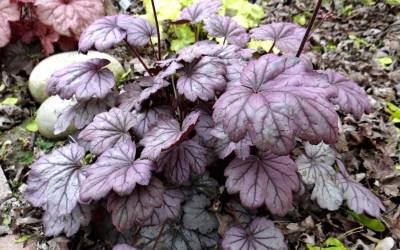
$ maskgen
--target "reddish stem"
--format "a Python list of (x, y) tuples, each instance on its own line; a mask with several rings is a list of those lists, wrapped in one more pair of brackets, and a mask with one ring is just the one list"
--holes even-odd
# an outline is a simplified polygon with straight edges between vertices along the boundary
[(158, 19), (155, 6), (154, 1), (155, 0), (151, 0), (153, 12), (156, 25), (157, 36), (158, 42), (158, 60), (161, 60), (161, 42), (159, 26)]
[(306, 32), (301, 43), (297, 53), (296, 56), (297, 57), (299, 57), (301, 54), (308, 39), (311, 32), (312, 28), (314, 24), (318, 13), (322, 3), (322, 0), (318, 0), (317, 4), (314, 10), (312, 17), (309, 22), (307, 28)]
[(127, 43), (131, 50), (134, 54), (137, 59), (138, 59), (145, 69), (150, 76), (154, 76), (153, 75), (150, 71), (146, 64), (145, 63), (142, 59), (139, 53), (135, 47), (129, 44), (129, 42), (127, 42)]

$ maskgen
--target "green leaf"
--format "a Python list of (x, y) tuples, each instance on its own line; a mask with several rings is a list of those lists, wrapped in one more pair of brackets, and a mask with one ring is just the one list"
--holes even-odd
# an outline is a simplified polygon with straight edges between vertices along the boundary
[(233, 19), (246, 28), (256, 27), (260, 22), (264, 15), (264, 11), (262, 7), (256, 4), (253, 4), (246, 0), (222, 0), (223, 5), (219, 13), (221, 15), (225, 15), (233, 17)]
[(396, 123), (400, 122), (400, 108), (394, 104), (389, 102), (386, 103), (385, 112), (389, 114), (391, 114), (390, 115), (389, 119), (393, 122)]
[[(247, 47), (251, 49), (258, 50), (260, 49), (266, 52), (269, 52), (273, 44), (273, 42), (272, 40), (268, 41), (259, 41), (251, 39), (251, 40), (252, 41), (248, 42)], [(279, 49), (275, 47), (274, 46), (273, 51), (275, 54), (279, 53)]]
[(18, 98), (12, 97), (8, 97), (2, 101), (2, 104), (9, 105), (16, 105), (18, 102)]
[(33, 152), (29, 151), (28, 152), (24, 152), (18, 159), (18, 162), (21, 164), (28, 165), (32, 164), (34, 160), (34, 156)]
[(345, 5), (341, 10), (342, 14), (347, 15), (345, 16), (350, 16), (352, 13), (353, 9), (353, 5), (349, 4), (350, 5)]
[(373, 6), (375, 3), (375, 1), (373, 0), (361, 0), (362, 4), (368, 6)]
[(307, 23), (307, 19), (306, 15), (301, 13), (302, 14), (298, 14), (293, 17), (294, 22), (295, 22), (300, 25), (302, 26), (306, 24)]
[(363, 225), (374, 231), (379, 232), (384, 232), (385, 230), (385, 226), (382, 222), (377, 219), (371, 218), (363, 214), (358, 214), (352, 211), (348, 211), (350, 215), (351, 215), (353, 219), (362, 225)]
[(324, 247), (320, 247), (309, 244), (306, 245), (308, 250), (347, 250), (347, 249), (341, 241), (333, 237), (329, 237), (324, 243)]
[(27, 130), (31, 132), (37, 132), (38, 130), (38, 125), (36, 121), (34, 120), (30, 120), (25, 126), (26, 130)]
[(383, 56), (385, 57), (380, 57), (376, 59), (379, 64), (381, 67), (386, 68), (392, 64), (393, 63), (393, 59), (389, 56)]
[(352, 34), (350, 34), (349, 37), (353, 42), (354, 43), (354, 47), (358, 49), (360, 49), (362, 45), (367, 46), (369, 46), (369, 42), (365, 39), (360, 38)]
[(8, 214), (3, 214), (3, 218), (2, 225), (7, 226), (7, 227), (11, 225), (11, 220), (12, 222), (11, 216)]
[(176, 35), (177, 38), (172, 40), (171, 43), (170, 49), (174, 51), (178, 51), (183, 48), (195, 42), (195, 34), (187, 23), (184, 25), (174, 25), (171, 27), (174, 31)]
[(35, 143), (41, 150), (48, 151), (54, 147), (55, 146), (55, 142), (49, 141), (44, 139), (40, 137), (35, 140)]
[(30, 236), (28, 235), (21, 235), (16, 241), (15, 239), (15, 243), (23, 243), (29, 240)]
[(399, 5), (400, 5), (400, 0), (386, 0), (385, 2), (390, 5), (396, 5), (394, 6)]
[(332, 51), (336, 50), (337, 46), (331, 41), (330, 40), (326, 46), (327, 49)]

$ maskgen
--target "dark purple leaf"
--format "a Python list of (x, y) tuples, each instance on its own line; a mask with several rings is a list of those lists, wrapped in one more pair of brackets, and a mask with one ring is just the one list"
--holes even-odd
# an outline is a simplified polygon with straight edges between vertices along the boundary
[(237, 225), (232, 226), (225, 232), (222, 243), (222, 248), (225, 250), (284, 250), (288, 249), (285, 243), (283, 234), (274, 226), (273, 222), (268, 220), (260, 217), (253, 220), (247, 229)]
[(114, 248), (111, 250), (138, 250), (138, 249), (126, 244), (119, 244), (112, 247)]
[(179, 189), (169, 188), (164, 192), (163, 197), (163, 203), (161, 207), (155, 208), (152, 214), (149, 219), (142, 224), (148, 226), (156, 225), (160, 225), (168, 221), (173, 219), (178, 218), (181, 212), (181, 204), (184, 200), (184, 194)]
[(237, 158), (232, 161), (225, 170), (226, 182), (227, 191), (231, 194), (239, 193), (242, 204), (250, 208), (256, 208), (265, 204), (272, 214), (282, 215), (286, 214), (292, 207), (292, 192), (296, 191), (299, 187), (299, 179), (297, 175), (297, 169), (294, 161), (288, 156), (279, 156), (266, 152), (260, 152), (259, 155), (252, 155), (243, 160)]
[(55, 150), (51, 153), (43, 156), (32, 165), (27, 184), (27, 188), (25, 192), (26, 199), (36, 207), (43, 207), (43, 209), (53, 217), (57, 217), (71, 213), (73, 209), (77, 206), (79, 198), (79, 190), (81, 183), (86, 179), (80, 162), (83, 158), (85, 154), (85, 149), (77, 144), (70, 144)]
[(214, 92), (221, 91), (225, 88), (226, 84), (225, 77), (224, 79), (225, 69), (224, 64), (217, 58), (216, 58), (206, 56), (201, 58), (198, 62), (195, 62), (185, 65), (183, 69), (182, 68), (182, 73), (177, 82), (177, 88), (179, 93), (184, 95), (188, 100), (193, 101), (200, 99), (204, 101), (208, 101), (212, 99), (216, 96)]
[(215, 15), (205, 20), (205, 25), (204, 27), (209, 34), (214, 37), (221, 37), (230, 43), (237, 45), (244, 48), (249, 40), (249, 36), (247, 33), (246, 29), (239, 25), (233, 18), (226, 16), (221, 16)]
[(227, 89), (229, 89), (234, 86), (240, 86), (240, 77), (243, 70), (247, 64), (247, 61), (237, 60), (232, 63), (226, 66), (226, 76), (228, 80), (227, 87)]
[[(151, 24), (146, 20), (142, 18), (130, 16), (126, 16), (118, 19), (118, 26), (123, 29), (127, 31), (127, 39), (130, 44), (134, 46), (139, 47), (144, 46), (148, 44), (152, 36), (157, 35), (155, 26)], [(125, 16), (124, 14), (120, 16)]]
[(127, 35), (125, 30), (118, 26), (119, 18), (126, 18), (129, 16), (123, 15), (116, 15), (112, 16), (106, 16), (99, 19), (94, 22), (81, 34), (79, 44), (79, 51), (86, 52), (93, 47), (100, 51), (104, 51), (111, 48), (125, 39)]
[(203, 145), (209, 148), (213, 148), (217, 141), (217, 138), (212, 135), (211, 132), (215, 126), (211, 116), (206, 111), (202, 110), (200, 110), (200, 115), (197, 123), (195, 127), (196, 135), (199, 139), (198, 142), (199, 142)]
[(300, 59), (293, 57), (281, 57), (273, 55), (266, 55), (257, 60), (250, 62), (241, 73), (240, 85), (230, 87), (215, 103), (213, 117), (216, 123), (222, 122), (225, 132), (234, 143), (241, 140), (248, 134), (257, 148), (261, 150), (270, 150), (277, 154), (284, 155), (290, 153), (295, 145), (295, 136), (315, 143), (322, 141), (329, 143), (336, 143), (338, 127), (338, 117), (333, 106), (327, 99), (335, 95), (334, 91), (330, 86), (325, 75), (310, 71), (307, 65), (304, 65)]
[(160, 234), (160, 237), (156, 249), (181, 250), (203, 250), (198, 233), (184, 228), (181, 226), (166, 224), (165, 226), (159, 225), (147, 227), (142, 227), (139, 233), (139, 237), (135, 245), (140, 249), (145, 250), (152, 250), (155, 243)]
[(115, 79), (111, 70), (104, 67), (110, 63), (110, 60), (94, 58), (95, 59), (90, 59), (84, 62), (75, 63), (55, 72), (49, 80), (47, 87), (47, 92), (51, 95), (55, 95), (57, 94), (64, 99), (68, 99), (75, 95), (75, 96), (78, 101), (85, 100), (92, 98), (103, 98), (110, 93), (115, 84)]
[(309, 184), (315, 184), (314, 188), (312, 192), (311, 198), (316, 200), (320, 207), (330, 210), (337, 210), (343, 202), (343, 195), (339, 184), (336, 179), (336, 173), (332, 166), (336, 159), (336, 152), (328, 145), (321, 143), (317, 145), (312, 145), (308, 143), (305, 143), (305, 154), (300, 155), (296, 161), (298, 169), (304, 183)]
[(141, 110), (142, 108), (142, 104), (153, 96), (161, 90), (170, 85), (170, 82), (164, 80), (156, 77), (152, 79), (154, 81), (153, 82), (152, 86), (149, 87), (144, 89), (140, 94), (138, 98), (135, 101), (135, 109), (137, 110)]
[(181, 184), (189, 179), (191, 174), (193, 173), (197, 175), (200, 175), (204, 173), (208, 162), (208, 153), (207, 149), (199, 144), (193, 140), (188, 140), (181, 143), (167, 152), (161, 154), (157, 162), (158, 167), (163, 170), (165, 176), (170, 183), (177, 184)]
[(359, 120), (364, 113), (368, 113), (372, 111), (368, 98), (364, 90), (358, 86), (358, 84), (348, 79), (343, 75), (332, 70), (328, 70), (324, 72), (322, 72), (327, 74), (330, 84), (336, 89), (337, 93), (337, 97), (332, 99), (332, 102), (339, 105), (344, 112), (351, 113)]
[(92, 152), (96, 154), (100, 154), (106, 150), (110, 148), (117, 143), (131, 140), (130, 136), (129, 131), (137, 122), (133, 114), (122, 110), (117, 108), (114, 108), (109, 111), (96, 115), (92, 123), (89, 124), (84, 130), (79, 133), (79, 138), (90, 142), (90, 148)]
[(144, 137), (140, 142), (144, 147), (144, 148), (141, 154), (142, 157), (153, 159), (157, 159), (161, 153), (169, 149), (185, 139), (188, 135), (194, 128), (197, 122), (200, 112), (192, 112), (185, 118), (182, 124), (182, 128), (178, 121), (174, 119), (170, 119), (160, 120)]
[(131, 194), (127, 196), (119, 196), (114, 193), (109, 196), (108, 201), (107, 207), (108, 211), (112, 213), (112, 221), (116, 228), (120, 231), (128, 229), (137, 224), (140, 224), (147, 220), (152, 214), (154, 209), (161, 206), (163, 202), (163, 198), (164, 188), (162, 182), (153, 176), (148, 186), (137, 186)]
[(252, 212), (245, 208), (238, 202), (234, 200), (230, 200), (226, 205), (226, 209), (228, 213), (234, 217), (234, 220), (244, 227), (246, 227), (255, 217), (256, 212)]
[(219, 0), (200, 0), (182, 10), (181, 17), (177, 20), (187, 20), (194, 24), (198, 23), (217, 12), (221, 5), (221, 1)]
[(377, 196), (374, 195), (371, 191), (366, 188), (361, 184), (352, 179), (346, 170), (345, 167), (341, 161), (337, 161), (341, 172), (337, 174), (338, 181), (341, 185), (344, 193), (344, 199), (347, 200), (347, 204), (349, 208), (359, 214), (361, 214), (365, 212), (370, 215), (376, 217), (380, 217), (380, 210), (385, 211), (385, 207), (384, 206)]
[(106, 99), (98, 99), (96, 98), (76, 103), (76, 104), (65, 109), (57, 119), (55, 126), (54, 133), (56, 134), (64, 132), (72, 123), (75, 128), (80, 129), (84, 128), (86, 125), (93, 121), (93, 118), (98, 114), (107, 111), (108, 107), (112, 107), (115, 102), (115, 95), (106, 97)]
[(84, 205), (78, 205), (69, 213), (64, 215), (58, 216), (53, 216), (49, 213), (45, 211), (43, 218), (43, 224), (45, 228), (45, 236), (56, 236), (64, 232), (68, 238), (75, 234), (79, 230), (80, 226), (86, 226), (89, 224), (91, 217), (90, 208)]
[(159, 120), (166, 119), (173, 119), (172, 113), (171, 112), (168, 107), (158, 107), (154, 108), (151, 108), (146, 110), (142, 112), (138, 112), (134, 113), (137, 123), (133, 128), (135, 135), (139, 138), (143, 138), (144, 134), (145, 134), (158, 123)]
[(87, 178), (83, 183), (80, 190), (80, 197), (82, 201), (97, 200), (104, 197), (112, 190), (121, 196), (128, 195), (133, 191), (137, 184), (142, 185), (148, 185), (151, 177), (151, 171), (154, 167), (152, 161), (142, 159), (135, 160), (136, 150), (135, 144), (130, 141), (127, 141), (116, 144), (113, 148), (109, 149), (102, 154), (93, 165), (87, 168)]
[(186, 186), (185, 193), (189, 196), (190, 196), (198, 194), (203, 194), (210, 198), (211, 199), (215, 197), (219, 194), (219, 186), (218, 182), (214, 179), (210, 177), (208, 172), (204, 172), (206, 173), (200, 176), (193, 176), (190, 181), (190, 185)]
[(198, 230), (200, 233), (205, 234), (209, 233), (218, 228), (219, 223), (215, 215), (207, 210), (211, 203), (207, 197), (203, 195), (195, 195), (188, 201), (186, 203), (183, 207), (184, 213), (183, 219), (183, 224), (186, 229), (194, 230)]
[[(250, 32), (251, 34), (251, 38), (258, 40), (272, 40), (277, 48), (283, 52), (289, 54), (293, 54), (297, 53), (306, 30), (306, 29), (296, 24), (283, 22), (278, 22), (265, 25), (261, 25), (260, 27), (252, 29)], [(309, 49), (309, 44), (308, 42), (303, 50), (306, 51)]]

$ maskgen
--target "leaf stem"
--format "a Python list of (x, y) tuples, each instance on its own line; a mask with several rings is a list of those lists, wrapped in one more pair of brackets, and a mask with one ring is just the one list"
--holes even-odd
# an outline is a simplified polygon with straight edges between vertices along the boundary
[(182, 122), (182, 113), (180, 107), (180, 103), (179, 96), (178, 96), (175, 84), (175, 80), (173, 75), (172, 77), (172, 84), (174, 97), (177, 103), (178, 118), (180, 122), (181, 120)]
[(316, 5), (312, 16), (309, 22), (308, 23), (307, 29), (304, 36), (299, 48), (297, 52), (296, 57), (299, 57), (301, 54), (308, 39), (311, 32), (312, 28), (314, 24), (318, 13), (322, 3), (322, 0), (318, 0), (317, 4)]
[(137, 59), (138, 59), (145, 69), (150, 76), (153, 76), (153, 74), (152, 74), (147, 66), (141, 57), (136, 47), (132, 46), (128, 41), (127, 43), (131, 50), (134, 54)]
[(162, 226), (158, 235), (153, 246), (152, 250), (155, 250), (162, 235), (165, 227), (165, 221), (162, 225)]
[(159, 26), (158, 19), (155, 6), (154, 0), (151, 0), (153, 12), (156, 25), (157, 36), (158, 42), (158, 60), (161, 60), (161, 42)]
[(156, 50), (155, 49), (154, 44), (150, 38), (150, 44), (152, 48), (152, 51), (154, 55), (156, 58), (157, 59), (158, 59)]

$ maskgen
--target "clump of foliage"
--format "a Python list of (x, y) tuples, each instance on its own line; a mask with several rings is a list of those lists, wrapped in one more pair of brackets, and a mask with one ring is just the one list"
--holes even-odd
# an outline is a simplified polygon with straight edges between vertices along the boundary
[[(93, 211), (105, 205), (116, 231), (129, 237), (117, 237), (115, 249), (205, 249), (219, 244), (225, 249), (288, 249), (283, 235), (268, 217), (281, 216), (291, 212), (302, 182), (312, 189), (311, 197), (323, 208), (336, 211), (346, 200), (348, 207), (356, 212), (378, 217), (384, 208), (380, 200), (348, 174), (332, 145), (338, 140), (339, 109), (358, 118), (371, 109), (366, 95), (358, 85), (336, 71), (317, 71), (302, 52), (308, 50), (308, 38), (313, 22), (305, 29), (292, 23), (273, 23), (259, 26), (249, 31), (230, 17), (216, 15), (222, 4), (217, 0), (202, 0), (186, 7), (176, 21), (193, 26), (203, 24), (207, 34), (200, 34), (199, 41), (162, 60), (161, 55), (166, 55), (159, 40), (156, 52), (148, 55), (155, 60), (147, 66), (141, 58), (141, 53), (147, 50), (153, 36), (160, 37), (158, 27), (139, 17), (124, 15), (106, 16), (92, 23), (81, 35), (78, 47), (83, 54), (93, 48), (103, 51), (124, 43), (145, 67), (147, 74), (122, 84), (122, 89), (118, 89), (112, 72), (104, 67), (110, 62), (105, 59), (93, 59), (71, 65), (53, 74), (47, 87), (48, 95), (58, 95), (63, 99), (75, 98), (77, 103), (63, 112), (58, 119), (55, 132), (61, 134), (71, 123), (80, 131), (77, 138), (70, 143), (43, 156), (32, 165), (25, 194), (32, 204), (45, 209), (43, 220), (47, 235), (56, 235), (63, 232), (68, 236), (75, 234), (81, 226), (88, 225)], [(260, 40), (272, 40), (273, 45), (269, 53), (261, 54), (245, 47), (249, 39)], [(219, 222), (216, 212), (230, 215), (231, 221), (223, 235), (218, 234)], [(304, 153), (294, 160), (291, 152), (296, 148), (304, 148)], [(221, 39), (221, 44), (208, 40), (207, 36)], [(280, 54), (272, 54), (273, 47), (278, 47)], [(222, 184), (226, 189), (218, 188)]]
[(29, 44), (36, 40), (39, 40), (46, 55), (54, 53), (54, 43), (58, 43), (59, 47), (66, 50), (74, 47), (82, 31), (91, 23), (104, 15), (104, 8), (102, 0), (2, 0), (0, 4), (0, 29), (3, 33), (0, 37), (0, 48), (6, 46), (10, 40), (14, 41), (19, 40), (24, 43)]

